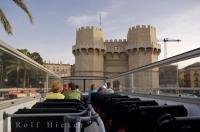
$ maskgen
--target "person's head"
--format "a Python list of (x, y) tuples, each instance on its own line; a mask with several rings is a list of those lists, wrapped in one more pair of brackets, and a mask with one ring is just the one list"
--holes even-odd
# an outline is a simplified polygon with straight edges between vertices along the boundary
[(78, 89), (79, 89), (79, 85), (75, 85), (75, 88)]
[(69, 87), (71, 90), (75, 90), (76, 89), (74, 83), (69, 83)]
[(63, 84), (63, 89), (67, 89), (68, 88), (68, 84)]
[(54, 81), (52, 85), (52, 91), (53, 93), (57, 93), (61, 91), (62, 87), (61, 83), (58, 81)]
[(93, 90), (95, 89), (95, 84), (91, 84), (90, 89)]
[(110, 82), (107, 82), (107, 88), (110, 88), (111, 85)]
[(103, 85), (100, 87), (99, 88), (97, 91), (99, 93), (105, 93), (106, 87), (107, 86)]
[(102, 88), (105, 89), (106, 89), (106, 85), (103, 85)]
[(68, 84), (63, 84), (63, 91), (61, 92), (66, 92), (68, 89)]

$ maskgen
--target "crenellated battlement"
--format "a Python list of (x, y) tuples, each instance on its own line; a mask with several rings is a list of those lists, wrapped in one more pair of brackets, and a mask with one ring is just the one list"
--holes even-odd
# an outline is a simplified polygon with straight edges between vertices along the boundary
[[(75, 57), (75, 76), (100, 76), (104, 77), (112, 75), (116, 75), (119, 73), (125, 72), (157, 61), (161, 50), (160, 46), (157, 42), (156, 32), (156, 28), (152, 26), (148, 25), (135, 25), (137, 26), (130, 27), (127, 34), (126, 39), (115, 39), (105, 40), (103, 31), (100, 27), (90, 26), (84, 26), (76, 29), (76, 44), (72, 47), (72, 51)], [(155, 79), (159, 78), (159, 75), (155, 68), (151, 71), (150, 69), (148, 72), (141, 72), (132, 78), (126, 78), (120, 80), (120, 85), (126, 87), (133, 86), (137, 88), (159, 88), (159, 81), (156, 82)], [(100, 84), (96, 81), (91, 81), (97, 84)], [(131, 84), (126, 86), (125, 84)], [(81, 86), (83, 84), (80, 82)]]
[(77, 27), (77, 31), (86, 30), (93, 30), (102, 31), (102, 29), (98, 27), (92, 26), (87, 26), (78, 28)]
[(125, 39), (109, 39), (111, 40), (106, 40), (103, 42), (108, 43), (124, 43), (128, 41)]
[(129, 31), (142, 30), (146, 30), (149, 29), (147, 30), (151, 29), (155, 30), (155, 27), (154, 27), (150, 25), (137, 25), (132, 27), (131, 28), (130, 26)]

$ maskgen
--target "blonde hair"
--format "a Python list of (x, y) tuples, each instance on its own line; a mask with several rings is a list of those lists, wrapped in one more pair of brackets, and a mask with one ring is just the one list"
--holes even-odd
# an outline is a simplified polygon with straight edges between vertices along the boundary
[(94, 83), (90, 85), (91, 90), (94, 90), (95, 88), (95, 84)]
[(52, 92), (54, 93), (58, 93), (61, 89), (62, 86), (60, 82), (58, 81), (54, 81), (52, 85)]

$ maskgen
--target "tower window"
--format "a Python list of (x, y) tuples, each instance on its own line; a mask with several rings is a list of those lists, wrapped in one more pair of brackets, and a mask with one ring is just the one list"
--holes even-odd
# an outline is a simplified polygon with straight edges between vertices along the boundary
[(118, 50), (118, 46), (114, 46), (114, 50), (117, 51)]

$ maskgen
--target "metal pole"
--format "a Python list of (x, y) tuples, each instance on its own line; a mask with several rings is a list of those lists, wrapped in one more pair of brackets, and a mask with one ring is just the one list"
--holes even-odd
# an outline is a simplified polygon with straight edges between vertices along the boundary
[(167, 45), (165, 40), (164, 42), (164, 59), (168, 58), (167, 57)]
[(4, 111), (3, 116), (3, 132), (8, 132), (8, 117), (6, 113)]
[(87, 113), (87, 110), (83, 110), (85, 111), (82, 111), (78, 113), (45, 113), (31, 114), (7, 114), (7, 116), (12, 117), (37, 117), (35, 116), (40, 117), (48, 117), (63, 116), (79, 116)]
[(100, 117), (99, 118), (98, 116), (97, 121), (99, 125), (100, 132), (105, 132), (105, 129), (104, 124)]
[(85, 91), (85, 87), (86, 89), (85, 83), (85, 79), (83, 79), (84, 83), (84, 93)]
[(78, 118), (76, 121), (76, 132), (80, 132), (81, 122), (80, 118), (79, 120)]
[(100, 15), (100, 28), (101, 26), (101, 13)]
[(131, 77), (131, 86), (132, 84), (131, 88), (133, 89), (134, 87), (134, 76), (132, 72)]
[(18, 91), (19, 86), (20, 88), (19, 83), (19, 67), (20, 69), (19, 64), (19, 60), (17, 64), (17, 70), (16, 68), (17, 72), (17, 81), (16, 79), (17, 83), (17, 86), (16, 84), (17, 90)]
[(46, 86), (47, 92), (46, 90), (47, 94), (49, 90), (48, 91), (49, 86), (48, 88), (49, 79), (48, 72), (46, 75)]
[[(115, 79), (111, 79), (110, 82), (110, 87), (113, 87), (113, 80)], [(107, 88), (107, 83), (106, 86)]]
[(1, 84), (0, 82), (0, 88), (3, 88), (3, 66), (4, 65), (0, 64), (0, 74), (1, 72), (0, 76), (0, 80)]
[(64, 117), (64, 132), (70, 132), (70, 124), (68, 119), (65, 115)]
[[(101, 118), (102, 117), (97, 117), (97, 119), (96, 119), (99, 126), (100, 132), (105, 132), (105, 129), (104, 124)], [(88, 106), (90, 109), (91, 113), (95, 115), (96, 113), (93, 108), (91, 104), (88, 105)]]
[(179, 80), (178, 67), (178, 62), (177, 64), (177, 86), (179, 89)]

